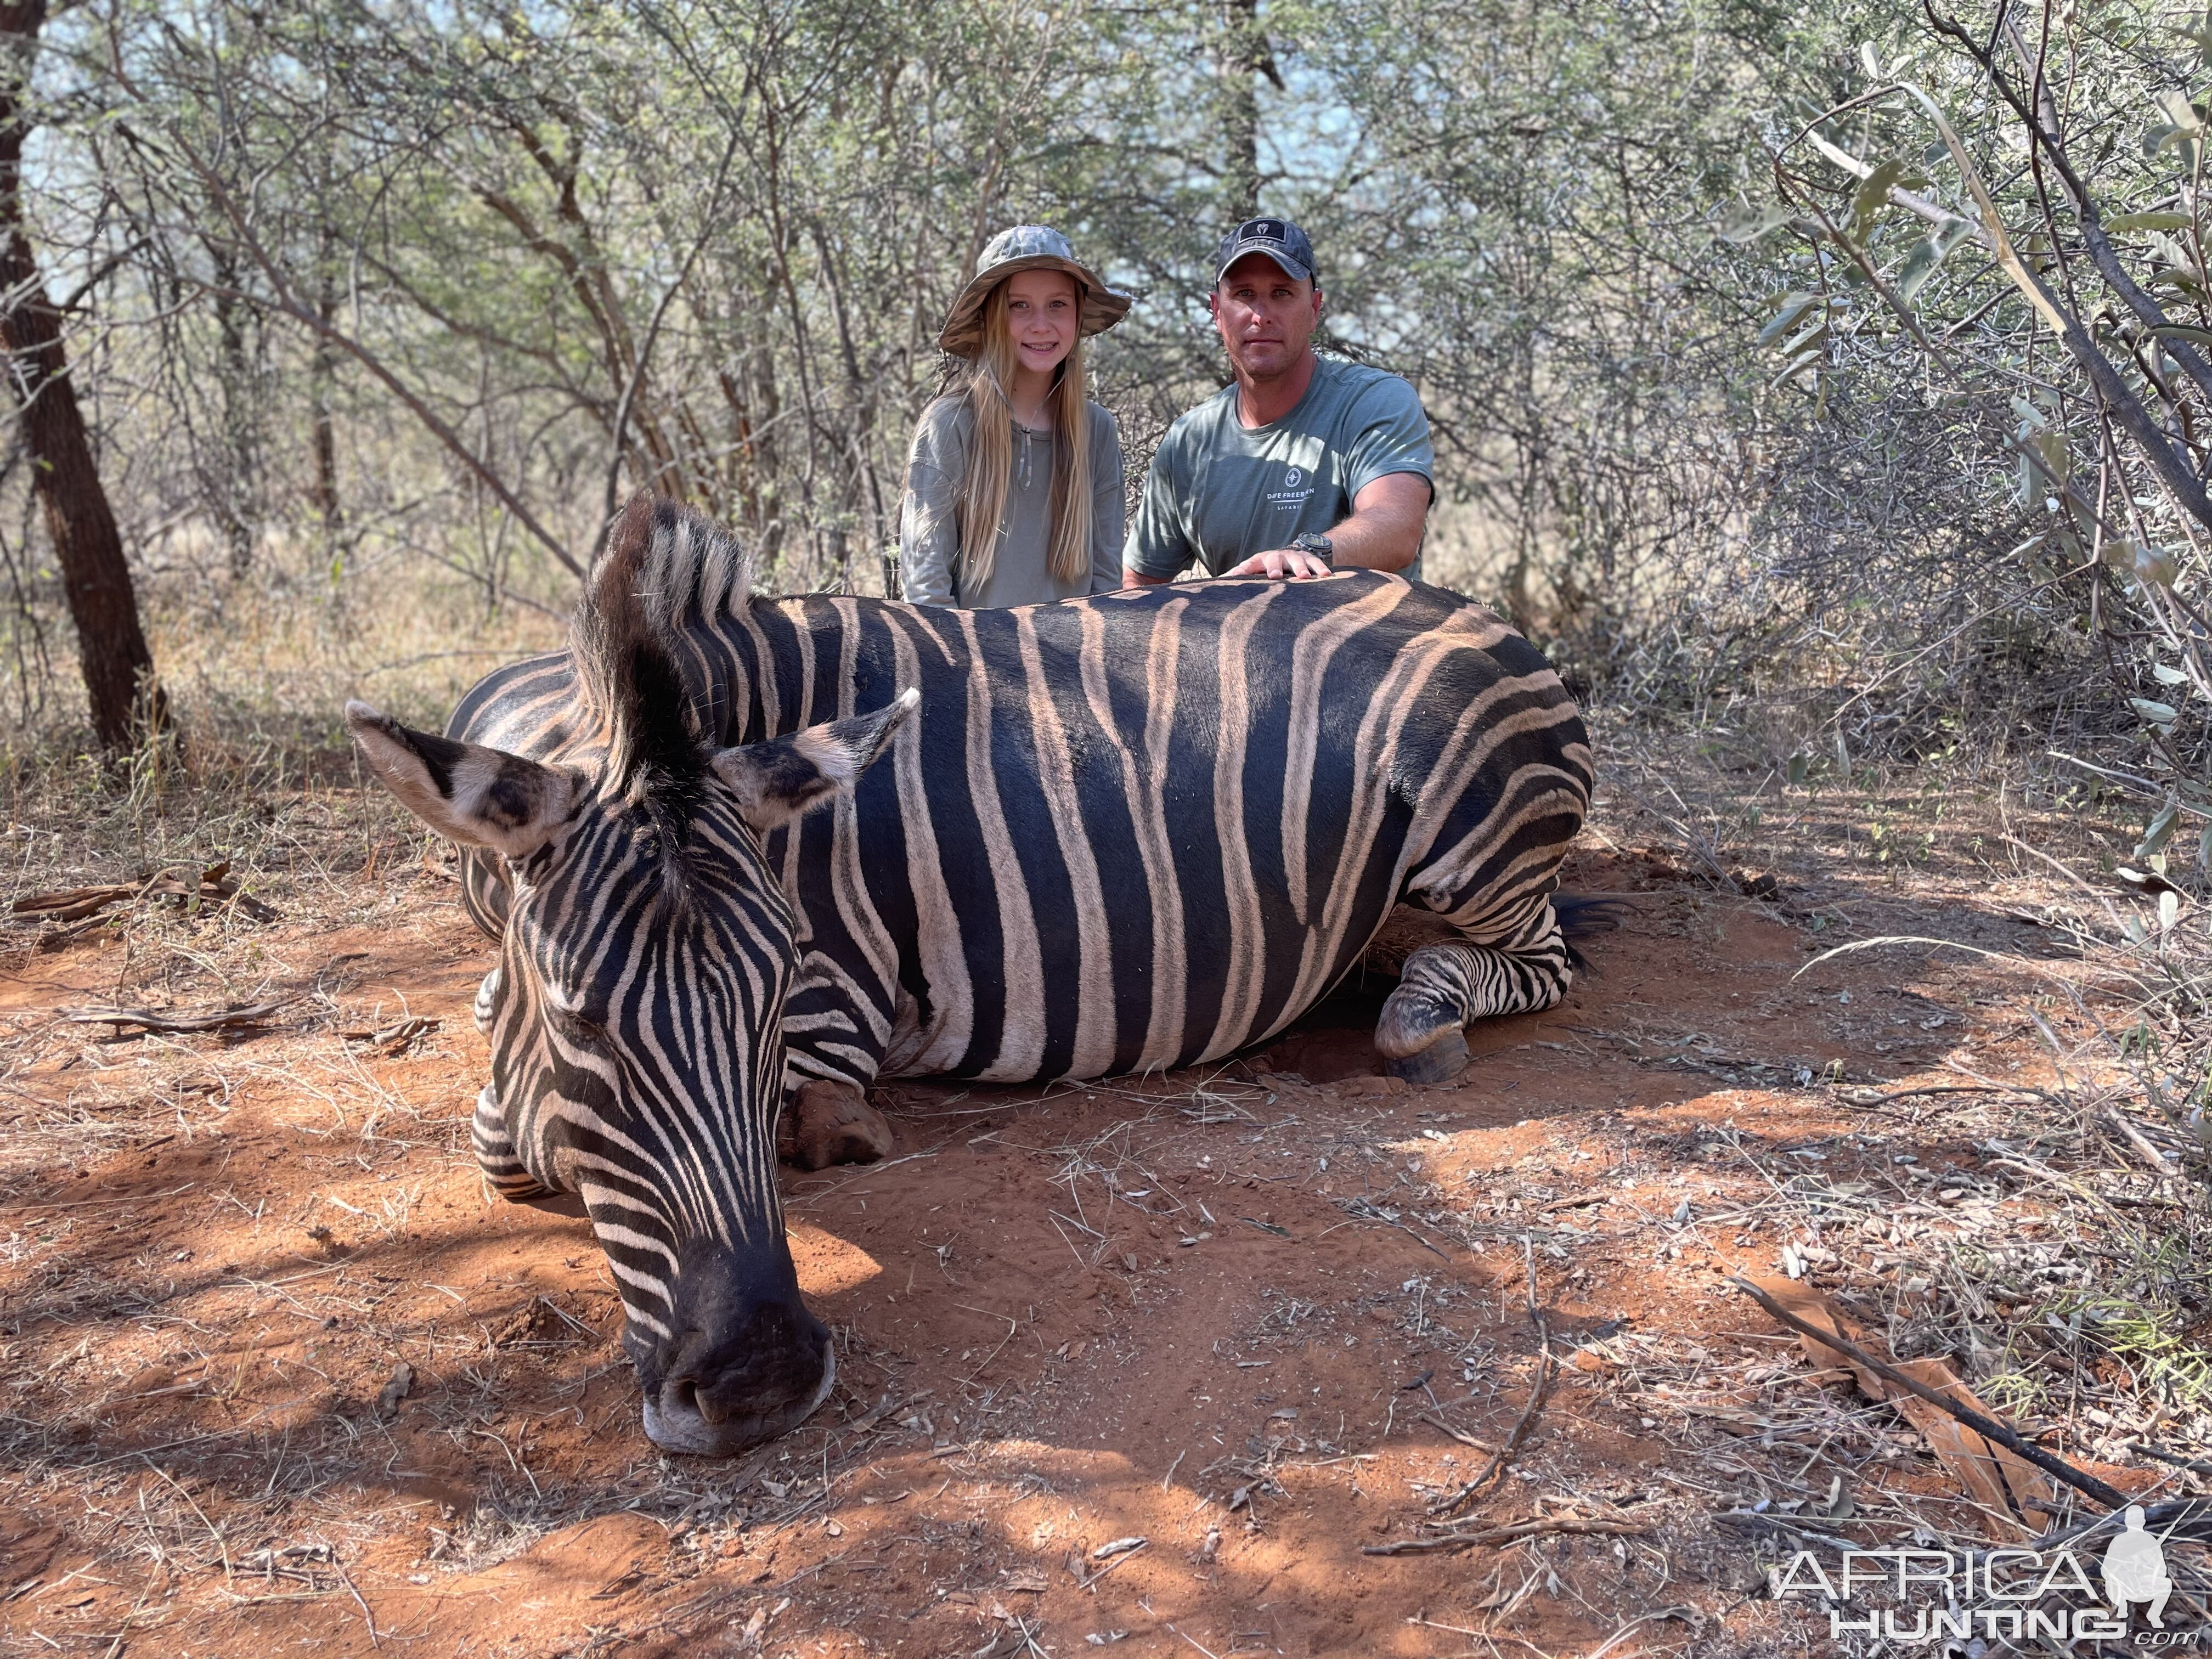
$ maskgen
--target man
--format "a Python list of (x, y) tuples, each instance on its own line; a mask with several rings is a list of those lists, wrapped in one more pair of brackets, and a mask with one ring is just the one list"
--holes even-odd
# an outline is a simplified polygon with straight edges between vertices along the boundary
[(1305, 233), (1281, 218), (1256, 218), (1238, 226), (1220, 246), (1209, 307), (1236, 376), (1232, 384), (1174, 422), (1154, 456), (1123, 551), (1124, 582), (1132, 586), (1169, 582), (1194, 562), (1212, 575), (1300, 579), (1353, 566), (1419, 576), (1418, 558), (1432, 492), (1433, 459), (1427, 422), (1413, 388), (1397, 375), (1316, 353), (1310, 343), (1323, 306), (1313, 251)]

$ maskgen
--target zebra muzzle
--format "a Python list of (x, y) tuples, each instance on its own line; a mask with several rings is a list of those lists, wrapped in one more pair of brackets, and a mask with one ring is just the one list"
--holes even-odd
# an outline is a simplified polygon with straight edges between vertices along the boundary
[(643, 1424), (649, 1440), (664, 1450), (701, 1455), (731, 1456), (786, 1433), (805, 1419), (829, 1396), (836, 1380), (834, 1352), (824, 1341), (819, 1380), (808, 1393), (775, 1409), (764, 1411), (714, 1390), (702, 1391), (691, 1378), (672, 1378), (644, 1401)]
[(835, 1382), (834, 1352), (827, 1330), (796, 1297), (794, 1293), (732, 1307), (718, 1297), (708, 1296), (701, 1313), (726, 1315), (695, 1322), (677, 1339), (654, 1343), (647, 1352), (634, 1352), (644, 1390), (643, 1423), (649, 1439), (664, 1449), (706, 1455), (731, 1455), (787, 1431), (810, 1415), (827, 1396)]

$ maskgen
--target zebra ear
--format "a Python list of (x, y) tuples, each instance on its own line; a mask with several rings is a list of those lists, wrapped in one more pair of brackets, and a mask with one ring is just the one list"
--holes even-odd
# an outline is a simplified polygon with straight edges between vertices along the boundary
[(885, 750), (893, 733), (920, 703), (920, 691), (910, 687), (884, 708), (852, 719), (812, 726), (786, 737), (718, 751), (712, 757), (713, 769), (737, 796), (741, 815), (762, 835), (789, 823), (831, 799), (840, 789), (847, 787)]
[(541, 848), (568, 815), (576, 785), (568, 774), (495, 749), (455, 740), (407, 727), (363, 702), (353, 700), (345, 706), (348, 725), (378, 778), (409, 811), (435, 831), (454, 841), (485, 848), (513, 858), (525, 857)]

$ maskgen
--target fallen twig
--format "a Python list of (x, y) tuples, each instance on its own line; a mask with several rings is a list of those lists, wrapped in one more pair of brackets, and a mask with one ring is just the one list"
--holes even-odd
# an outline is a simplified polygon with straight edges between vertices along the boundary
[[(1390, 1219), (1368, 1200), (1356, 1196), (1349, 1199), (1336, 1198), (1330, 1200), (1351, 1217), (1391, 1227), (1405, 1233), (1425, 1249), (1449, 1262), (1448, 1254), (1403, 1222)], [(1287, 1231), (1244, 1218), (1238, 1218), (1265, 1230), (1288, 1237)]]
[(2137, 1439), (2126, 1443), (2133, 1451), (2158, 1462), (2201, 1474), (2212, 1475), (2212, 1462), (2186, 1458), (2161, 1450)]
[(1550, 1349), (1548, 1329), (1537, 1299), (1532, 1241), (1524, 1234), (1523, 1242), (1527, 1275), (1526, 1309), (1537, 1331), (1540, 1345), (1538, 1374), (1522, 1413), (1503, 1447), (1492, 1452), (1480, 1469), (1455, 1493), (1430, 1505), (1429, 1514), (1441, 1516), (1456, 1513), (1511, 1466), (1539, 1419), (1559, 1369)]
[(1097, 1571), (1079, 1579), (1075, 1587), (1079, 1589), (1087, 1589), (1142, 1552), (1149, 1540), (1139, 1539), (1127, 1548), (1115, 1554), (1112, 1559)]
[(1935, 1085), (1911, 1088), (1870, 1097), (1848, 1092), (1840, 1097), (1846, 1105), (1863, 1109), (1905, 1099), (1946, 1095), (1985, 1093), (2034, 1095), (2040, 1092), (2028, 1088), (1994, 1085)]
[[(2166, 1542), (2176, 1539), (2202, 1544), (2212, 1540), (2212, 1501), (2197, 1497), (2144, 1505), (2145, 1528)], [(2046, 1552), (2112, 1524), (2115, 1517), (2106, 1515), (2046, 1532), (2026, 1541), (2025, 1548)]]
[(291, 997), (264, 1004), (227, 1009), (206, 1014), (181, 1016), (123, 1007), (93, 1007), (66, 1011), (60, 1017), (72, 1023), (107, 1023), (119, 1025), (136, 1024), (152, 1033), (185, 1034), (259, 1024), (298, 999)]
[(368, 1604), (333, 1550), (330, 1556), (331, 1564), (344, 1588), (356, 1602), (363, 1615), (372, 1648), (380, 1650), (380, 1635)]
[(1791, 975), (1792, 981), (1835, 957), (1861, 951), (1890, 945), (1923, 945), (1958, 951), (2038, 974), (2069, 986), (2076, 983), (2070, 976), (2057, 972), (2045, 963), (2033, 959), (1992, 951), (1958, 941), (1925, 936), (1887, 935), (1847, 943), (1820, 953)]
[(274, 921), (277, 913), (261, 902), (240, 893), (238, 883), (230, 877), (231, 863), (226, 861), (204, 868), (188, 878), (178, 872), (192, 869), (191, 866), (167, 866), (140, 881), (24, 895), (13, 901), (11, 913), (27, 920), (66, 924), (91, 919), (110, 906), (153, 896), (197, 899), (204, 904), (234, 903), (258, 921)]
[(1638, 1534), (1650, 1530), (1646, 1522), (1603, 1517), (1541, 1516), (1477, 1531), (1455, 1531), (1427, 1537), (1392, 1541), (1387, 1544), (1363, 1546), (1363, 1554), (1382, 1556), (1431, 1553), (1454, 1553), (1468, 1548), (1510, 1544), (1530, 1537), (1556, 1534)]
[(2172, 1176), (2181, 1173), (2172, 1162), (2116, 1108), (2107, 1105), (2104, 1109), (2104, 1115), (2118, 1130), (2134, 1149), (2161, 1176)]
[(971, 1385), (1012, 1340), (1018, 1331), (1018, 1322), (1011, 1316), (963, 1304), (952, 1304), (964, 1310), (976, 1312), (988, 1317), (1006, 1318), (1009, 1326), (1008, 1333), (975, 1367), (969, 1376), (957, 1380), (963, 1386)]
[(2093, 886), (2078, 873), (2060, 861), (2018, 837), (2008, 834), (2000, 837), (2003, 842), (2036, 858), (2078, 886), (2101, 906), (2117, 932), (2124, 931), (2118, 914), (2108, 896)]
[(1494, 1456), (1502, 1455), (1502, 1449), (1479, 1439), (1444, 1420), (1441, 1416), (1434, 1413), (1420, 1413), (1417, 1419), (1437, 1427), (1458, 1442)]
[(2130, 1500), (2116, 1488), (2033, 1445), (2002, 1423), (1956, 1402), (1833, 1331), (1825, 1331), (1794, 1314), (1745, 1277), (1736, 1274), (1729, 1281), (1759, 1304), (1771, 1316), (1807, 1339), (1842, 1355), (1899, 1388), (1944, 1411), (1986, 1439), (2004, 1448), (2109, 1509), (2124, 1508)]

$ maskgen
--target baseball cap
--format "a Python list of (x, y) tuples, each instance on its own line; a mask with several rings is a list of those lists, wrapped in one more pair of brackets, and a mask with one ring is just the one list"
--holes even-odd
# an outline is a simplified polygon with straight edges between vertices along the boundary
[(1217, 252), (1215, 285), (1236, 261), (1249, 253), (1265, 253), (1291, 277), (1317, 282), (1317, 267), (1310, 240), (1300, 228), (1283, 218), (1262, 217), (1244, 221), (1224, 238)]

